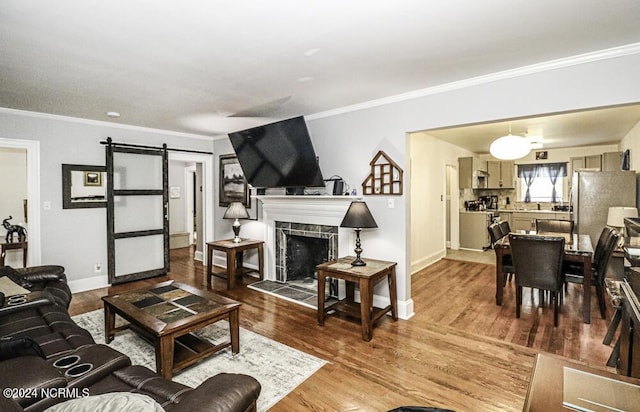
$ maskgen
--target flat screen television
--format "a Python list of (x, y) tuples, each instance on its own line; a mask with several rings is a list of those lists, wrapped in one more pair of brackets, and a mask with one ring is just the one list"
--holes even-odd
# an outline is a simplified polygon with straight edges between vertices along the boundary
[(324, 187), (324, 181), (304, 118), (301, 116), (228, 134), (246, 179), (250, 185), (256, 188), (289, 188)]

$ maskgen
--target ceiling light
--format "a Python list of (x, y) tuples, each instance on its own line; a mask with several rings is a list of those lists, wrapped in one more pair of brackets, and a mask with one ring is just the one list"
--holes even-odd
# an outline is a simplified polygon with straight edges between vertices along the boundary
[(120, 116), (120, 112), (110, 111), (106, 113), (108, 117), (115, 118), (119, 118)]
[(527, 155), (531, 150), (531, 144), (524, 138), (510, 134), (501, 137), (492, 142), (490, 146), (490, 153), (496, 158), (503, 160), (513, 160), (521, 158)]

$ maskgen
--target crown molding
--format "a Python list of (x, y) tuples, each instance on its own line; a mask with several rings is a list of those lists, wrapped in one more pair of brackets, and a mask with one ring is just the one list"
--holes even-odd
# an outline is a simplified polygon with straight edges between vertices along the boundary
[(149, 133), (157, 133), (172, 136), (212, 141), (219, 137), (210, 136), (152, 128), (112, 122), (89, 119), (45, 113), (22, 110), (0, 107), (0, 113), (50, 120), (64, 121), (73, 123), (84, 124), (95, 126), (109, 127), (127, 130), (130, 130)]
[(314, 120), (381, 106), (461, 89), (507, 79), (529, 75), (567, 67), (631, 55), (640, 54), (640, 42), (602, 50), (521, 67), (466, 79), (404, 93), (325, 111), (306, 116), (306, 120)]

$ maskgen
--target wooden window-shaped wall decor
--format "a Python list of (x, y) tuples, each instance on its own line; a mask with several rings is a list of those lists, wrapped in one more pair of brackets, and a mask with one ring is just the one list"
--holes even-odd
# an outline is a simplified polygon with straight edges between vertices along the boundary
[(371, 172), (362, 185), (364, 195), (403, 195), (403, 171), (384, 151), (379, 151), (370, 162)]

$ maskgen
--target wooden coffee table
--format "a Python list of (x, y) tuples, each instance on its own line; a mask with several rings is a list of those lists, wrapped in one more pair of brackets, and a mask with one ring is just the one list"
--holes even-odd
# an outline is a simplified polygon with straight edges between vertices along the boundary
[[(112, 341), (116, 332), (130, 328), (152, 343), (155, 348), (157, 373), (170, 380), (173, 374), (229, 346), (234, 354), (239, 353), (239, 302), (174, 281), (167, 281), (142, 289), (103, 297), (105, 316), (105, 339), (107, 343)], [(230, 329), (230, 340), (216, 345), (195, 335), (193, 332), (224, 319), (228, 320)], [(128, 321), (126, 325), (115, 328), (115, 318), (116, 314)]]

